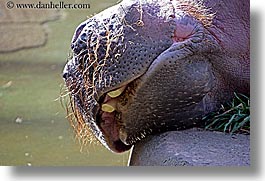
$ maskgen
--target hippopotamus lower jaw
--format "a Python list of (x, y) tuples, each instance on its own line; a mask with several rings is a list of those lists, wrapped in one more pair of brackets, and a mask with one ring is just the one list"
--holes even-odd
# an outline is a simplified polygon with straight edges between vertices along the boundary
[[(99, 104), (100, 109), (97, 115), (97, 124), (104, 134), (110, 148), (117, 153), (122, 149), (118, 149), (117, 143), (124, 148), (126, 144), (128, 147), (149, 134), (156, 133), (174, 127), (174, 129), (181, 129), (192, 126), (198, 122), (195, 118), (200, 116), (205, 113), (203, 106), (203, 99), (207, 93), (211, 90), (214, 85), (214, 77), (211, 71), (211, 66), (207, 61), (207, 56), (194, 54), (193, 52), (189, 52), (183, 48), (177, 48), (178, 44), (171, 47), (154, 60), (147, 71), (141, 76), (117, 89), (104, 93)], [(160, 124), (160, 130), (156, 129), (156, 124)], [(189, 120), (194, 117), (194, 121)], [(187, 120), (191, 121), (188, 124)]]
[[(206, 53), (213, 50), (214, 40), (209, 45), (210, 35), (204, 32), (197, 31), (198, 33), (182, 41), (175, 42), (155, 59), (143, 74), (135, 76), (133, 80), (122, 82), (113, 88), (109, 87), (109, 91), (101, 93), (98, 97), (99, 93), (95, 91), (94, 96), (83, 96), (89, 91), (79, 91), (85, 88), (79, 86), (83, 84), (77, 82), (79, 75), (76, 74), (75, 58), (66, 65), (65, 72), (67, 72), (66, 83), (74, 99), (75, 104), (81, 113), (86, 123), (88, 123), (94, 133), (106, 147), (115, 152), (123, 152), (131, 148), (134, 143), (149, 134), (156, 133), (167, 129), (172, 126), (179, 129), (192, 125), (188, 124), (184, 121), (191, 118), (190, 114), (197, 112), (192, 116), (195, 118), (204, 112), (201, 103), (206, 93), (210, 90), (213, 85), (213, 76), (211, 73), (211, 67), (207, 62), (207, 58)], [(155, 129), (156, 124), (160, 124), (160, 130)], [(85, 106), (88, 102), (90, 106)], [(182, 114), (179, 112), (188, 112)], [(208, 41), (204, 41), (207, 37)], [(138, 120), (136, 125), (135, 120)]]

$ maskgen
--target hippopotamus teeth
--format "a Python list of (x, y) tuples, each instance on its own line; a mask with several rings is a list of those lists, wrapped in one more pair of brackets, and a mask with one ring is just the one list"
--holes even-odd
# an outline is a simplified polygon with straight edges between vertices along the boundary
[(107, 93), (109, 97), (110, 96), (111, 98), (115, 98), (121, 95), (125, 89), (127, 87), (125, 86), (122, 87), (113, 91)]
[(111, 113), (115, 111), (115, 108), (112, 106), (108, 104), (103, 104), (102, 107), (102, 111)]
[(117, 106), (117, 100), (112, 99), (110, 100), (106, 103), (102, 104), (102, 108), (101, 106), (102, 111), (106, 112), (111, 113), (115, 111)]
[(122, 142), (127, 145), (129, 145), (127, 142), (127, 138), (128, 136), (124, 129), (122, 128), (120, 128), (119, 131), (119, 137)]

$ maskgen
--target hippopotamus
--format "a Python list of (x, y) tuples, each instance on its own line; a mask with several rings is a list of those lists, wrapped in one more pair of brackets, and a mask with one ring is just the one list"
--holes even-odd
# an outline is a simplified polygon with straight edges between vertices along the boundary
[(114, 152), (119, 153), (129, 150), (133, 145), (147, 136), (174, 130), (183, 130), (204, 125), (203, 117), (208, 114), (219, 109), (225, 103), (231, 100), (235, 92), (249, 95), (250, 89), (250, 47), (249, 0), (232, 1), (226, 0), (124, 0), (118, 4), (103, 11), (88, 19), (77, 27), (71, 43), (72, 55), (64, 67), (63, 75), (71, 100), (71, 105), (78, 123), (89, 126), (95, 136), (105, 147)]

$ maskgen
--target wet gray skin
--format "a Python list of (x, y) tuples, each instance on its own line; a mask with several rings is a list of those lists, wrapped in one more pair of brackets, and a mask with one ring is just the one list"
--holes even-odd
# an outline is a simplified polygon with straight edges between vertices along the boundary
[[(249, 1), (211, 0), (203, 1), (203, 4), (190, 0), (186, 9), (181, 0), (170, 1), (142, 0), (127, 0), (98, 14), (84, 22), (76, 29), (71, 46), (73, 53), (72, 59), (66, 64), (63, 75), (75, 106), (81, 114), (84, 120), (91, 128), (94, 134), (106, 147), (115, 152), (122, 152), (128, 150), (133, 144), (147, 135), (166, 131), (183, 129), (203, 125), (201, 118), (207, 114), (219, 108), (221, 104), (231, 99), (234, 92), (249, 94)], [(123, 86), (127, 87), (117, 98), (111, 98), (106, 94)], [(102, 111), (102, 104), (113, 104), (116, 109), (112, 112)], [(197, 10), (195, 14), (188, 10), (193, 8)]]

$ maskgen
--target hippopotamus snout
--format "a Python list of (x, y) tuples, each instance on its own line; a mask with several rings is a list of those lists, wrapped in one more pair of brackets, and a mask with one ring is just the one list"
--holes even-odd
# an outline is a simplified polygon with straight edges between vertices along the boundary
[[(132, 144), (147, 135), (156, 131), (156, 124), (164, 125), (160, 129), (166, 129), (172, 125), (179, 128), (191, 125), (182, 122), (189, 114), (175, 118), (180, 112), (196, 109), (196, 106), (211, 86), (212, 76), (209, 72), (210, 67), (205, 62), (205, 56), (194, 56), (197, 48), (205, 37), (203, 24), (190, 15), (184, 15), (173, 12), (169, 15), (161, 14), (162, 8), (136, 2), (128, 5), (124, 4), (114, 7), (115, 11), (109, 11), (101, 13), (83, 23), (78, 27), (72, 40), (73, 57), (65, 67), (63, 75), (68, 88), (71, 92), (78, 108), (85, 118), (83, 119), (98, 128), (95, 133), (105, 145), (114, 151), (119, 152), (129, 149)], [(188, 61), (192, 64), (195, 60), (199, 61), (197, 65), (200, 71), (195, 74), (192, 66), (186, 67), (183, 63)], [(193, 84), (188, 84), (193, 77), (197, 82)], [(179, 94), (183, 94), (182, 99), (178, 102)], [(193, 98), (192, 103), (188, 102), (189, 97)], [(193, 115), (194, 118), (204, 110)], [(139, 11), (140, 5), (144, 14)], [(180, 73), (186, 71), (185, 75)], [(204, 52), (200, 47), (199, 51)], [(191, 88), (196, 85), (196, 89)], [(183, 87), (186, 84), (190, 86)]]
[[(83, 122), (89, 125), (95, 135), (106, 147), (115, 152), (122, 152), (130, 149), (133, 144), (148, 135), (167, 130), (185, 129), (201, 123), (200, 118), (218, 107), (222, 101), (229, 99), (232, 92), (226, 91), (225, 100), (218, 90), (219, 86), (226, 89), (226, 85), (222, 85), (220, 73), (216, 72), (212, 62), (217, 60), (214, 55), (220, 57), (222, 50), (217, 38), (208, 29), (214, 16), (205, 6), (193, 4), (189, 0), (190, 6), (186, 9), (187, 4), (183, 5), (177, 1), (138, 1), (132, 0), (121, 3), (96, 15), (84, 22), (77, 28), (72, 40), (71, 47), (74, 53), (71, 59), (65, 66), (63, 75), (75, 107), (82, 116)], [(194, 7), (196, 11), (189, 12)]]

